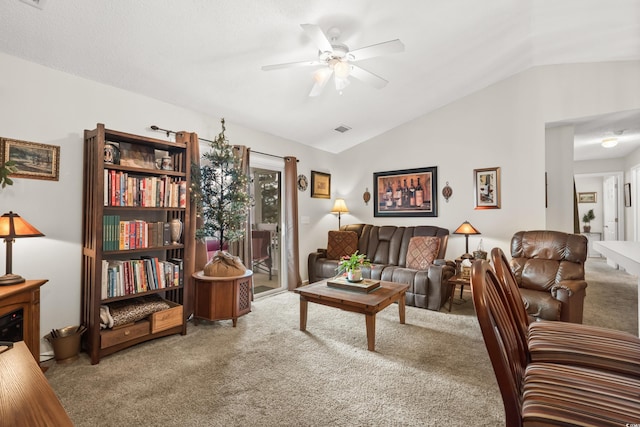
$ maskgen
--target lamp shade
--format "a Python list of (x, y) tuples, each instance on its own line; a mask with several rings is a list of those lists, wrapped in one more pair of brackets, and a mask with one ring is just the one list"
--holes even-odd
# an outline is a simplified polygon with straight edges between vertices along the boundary
[(331, 213), (335, 213), (333, 214), (340, 213), (338, 214), (345, 213), (349, 213), (349, 211), (347, 207), (344, 199), (340, 198), (339, 198), (337, 199), (336, 199), (333, 207), (331, 211)]
[(464, 221), (454, 232), (454, 234), (459, 234), (470, 235), (481, 234), (478, 230), (471, 225), (468, 221)]
[(40, 237), (45, 235), (34, 227), (17, 214), (10, 211), (11, 212), (3, 214), (0, 218), (0, 238), (10, 239), (26, 237)]
[(24, 282), (25, 280), (22, 276), (12, 273), (12, 244), (16, 238), (33, 237), (45, 236), (41, 232), (34, 227), (18, 215), (10, 211), (0, 217), (0, 238), (5, 238), (6, 248), (6, 274), (0, 277), (0, 285), (10, 285)]

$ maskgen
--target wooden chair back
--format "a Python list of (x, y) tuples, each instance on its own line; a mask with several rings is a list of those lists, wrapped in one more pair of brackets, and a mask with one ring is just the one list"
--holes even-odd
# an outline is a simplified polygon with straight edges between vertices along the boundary
[(472, 295), (477, 317), (503, 400), (507, 426), (522, 426), (522, 406), (521, 397), (522, 383), (527, 362), (526, 350), (522, 345), (519, 331), (511, 311), (500, 292), (501, 286), (499, 279), (487, 261), (477, 260), (472, 265), (471, 281)]
[(504, 253), (501, 249), (496, 247), (491, 250), (491, 260), (493, 264), (497, 278), (499, 279), (503, 293), (510, 307), (520, 333), (522, 338), (526, 342), (529, 325), (529, 318), (526, 309), (524, 300), (523, 300), (517, 284), (516, 278)]

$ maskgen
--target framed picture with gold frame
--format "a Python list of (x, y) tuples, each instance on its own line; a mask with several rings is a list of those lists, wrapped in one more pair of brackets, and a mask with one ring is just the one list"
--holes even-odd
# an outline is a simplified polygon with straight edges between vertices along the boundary
[(5, 138), (0, 138), (0, 157), (3, 164), (9, 161), (15, 161), (16, 172), (11, 174), (11, 177), (59, 181), (59, 165), (60, 147), (57, 146)]
[(579, 192), (578, 195), (578, 203), (596, 203), (597, 201), (597, 192)]
[(331, 192), (331, 174), (314, 171), (311, 171), (311, 197), (316, 198), (320, 198), (329, 199)]
[(495, 168), (474, 169), (474, 187), (475, 209), (479, 210), (486, 209), (500, 209), (501, 205), (500, 190), (500, 167), (493, 167)]

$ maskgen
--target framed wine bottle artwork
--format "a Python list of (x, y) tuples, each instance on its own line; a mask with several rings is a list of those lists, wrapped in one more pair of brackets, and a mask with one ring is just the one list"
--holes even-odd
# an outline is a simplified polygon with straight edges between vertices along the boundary
[(437, 167), (426, 167), (422, 168), (400, 170), (374, 173), (374, 217), (437, 217)]

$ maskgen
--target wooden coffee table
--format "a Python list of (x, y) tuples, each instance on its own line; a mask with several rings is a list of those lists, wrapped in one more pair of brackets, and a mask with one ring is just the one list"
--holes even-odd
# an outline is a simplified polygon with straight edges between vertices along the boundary
[(400, 323), (405, 324), (405, 293), (410, 285), (381, 281), (379, 288), (369, 293), (339, 289), (327, 286), (326, 280), (324, 280), (293, 290), (300, 295), (300, 330), (305, 332), (307, 320), (307, 310), (309, 302), (320, 304), (352, 312), (361, 313), (365, 315), (368, 350), (375, 351), (375, 322), (376, 314), (394, 302), (398, 302)]

